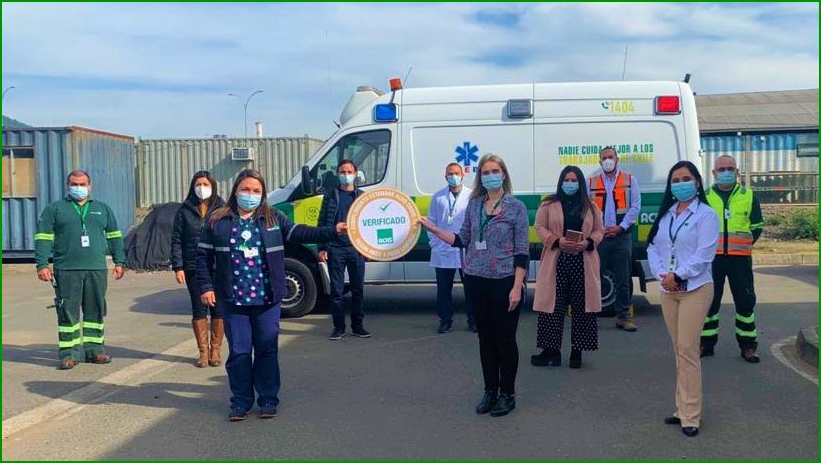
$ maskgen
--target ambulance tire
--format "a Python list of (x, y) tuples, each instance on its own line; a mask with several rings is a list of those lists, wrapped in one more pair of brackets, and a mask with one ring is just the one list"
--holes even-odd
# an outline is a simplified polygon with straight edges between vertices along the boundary
[[(602, 311), (597, 314), (598, 317), (614, 317), (615, 315), (614, 309), (615, 299), (615, 294), (613, 293), (612, 272), (605, 270), (601, 277), (601, 283)], [(634, 293), (634, 284), (632, 276), (629, 281), (629, 292), (631, 301)]]
[(313, 274), (309, 268), (301, 262), (292, 258), (285, 258), (285, 267), (286, 294), (282, 301), (281, 314), (282, 318), (297, 318), (305, 315), (311, 312), (316, 305), (318, 298), (318, 291), (317, 282)]

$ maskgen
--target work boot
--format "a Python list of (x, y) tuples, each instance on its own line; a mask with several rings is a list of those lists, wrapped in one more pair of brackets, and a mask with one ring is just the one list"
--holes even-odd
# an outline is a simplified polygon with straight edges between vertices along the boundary
[(632, 318), (628, 318), (626, 319), (617, 319), (616, 324), (616, 328), (629, 332), (637, 332), (637, 327)]
[(208, 330), (208, 324), (207, 319), (196, 319), (192, 321), (192, 325), (199, 352), (199, 357), (195, 364), (197, 367), (202, 368), (208, 365), (209, 359)]
[(752, 363), (759, 363), (760, 359), (756, 353), (756, 349), (752, 348), (742, 349), (741, 353), (741, 357), (747, 362)]
[(211, 318), (211, 327), (210, 352), (208, 364), (212, 367), (217, 367), (222, 364), (221, 357), (221, 348), (224, 337), (224, 321), (220, 318)]

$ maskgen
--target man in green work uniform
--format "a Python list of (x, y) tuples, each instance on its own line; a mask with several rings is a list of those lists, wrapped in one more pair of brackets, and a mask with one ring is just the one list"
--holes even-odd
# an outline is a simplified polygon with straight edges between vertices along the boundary
[[(125, 255), (122, 234), (117, 225), (115, 217), (110, 207), (104, 203), (90, 198), (91, 180), (88, 174), (81, 170), (74, 170), (67, 177), (68, 196), (49, 205), (42, 213), (35, 236), (35, 255), (38, 277), (41, 281), (56, 281), (57, 304), (60, 369), (70, 369), (84, 359), (89, 363), (104, 364), (111, 362), (111, 357), (104, 352), (104, 317), (106, 313), (107, 268), (106, 255), (108, 250), (112, 256), (115, 266), (112, 273), (115, 279), (120, 279), (124, 274)], [(49, 267), (49, 259), (53, 251), (54, 273)], [(84, 358), (80, 347), (81, 343), (85, 352)], [(82, 325), (80, 319), (82, 307)]]

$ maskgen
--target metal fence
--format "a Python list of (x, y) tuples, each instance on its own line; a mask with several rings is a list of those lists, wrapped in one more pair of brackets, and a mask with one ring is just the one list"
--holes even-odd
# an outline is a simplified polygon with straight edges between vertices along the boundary
[[(167, 139), (141, 140), (137, 147), (137, 205), (143, 208), (162, 203), (182, 201), (187, 193), (191, 178), (196, 171), (209, 170), (217, 181), (218, 193), (224, 197), (229, 193), (235, 177), (242, 169), (251, 168), (259, 170), (265, 179), (269, 190), (285, 184), (324, 142), (307, 136), (298, 138), (201, 139)], [(253, 148), (253, 160), (241, 161), (232, 159), (232, 148), (249, 148)]]

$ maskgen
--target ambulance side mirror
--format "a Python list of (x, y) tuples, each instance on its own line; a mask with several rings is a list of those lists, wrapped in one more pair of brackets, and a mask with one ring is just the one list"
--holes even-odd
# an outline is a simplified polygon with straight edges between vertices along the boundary
[(315, 181), (311, 178), (309, 166), (305, 165), (301, 169), (301, 185), (303, 193), (307, 196), (311, 196), (315, 194), (316, 190)]

